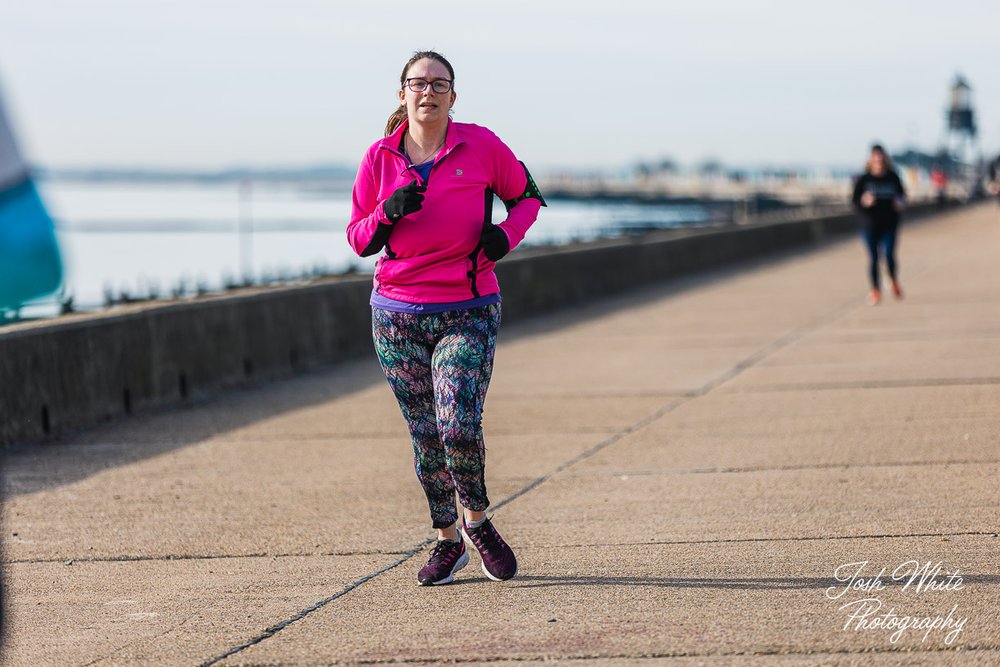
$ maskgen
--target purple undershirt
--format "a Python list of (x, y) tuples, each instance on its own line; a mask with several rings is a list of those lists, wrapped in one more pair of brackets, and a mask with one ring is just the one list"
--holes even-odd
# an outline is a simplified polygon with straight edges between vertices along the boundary
[(501, 302), (501, 295), (497, 293), (457, 302), (437, 303), (414, 303), (401, 301), (389, 298), (377, 293), (373, 290), (370, 301), (372, 307), (395, 312), (415, 314), (434, 314), (452, 310), (465, 310)]
[(418, 173), (425, 184), (429, 179), (430, 172), (435, 163), (433, 158), (419, 165), (416, 165), (412, 168)]

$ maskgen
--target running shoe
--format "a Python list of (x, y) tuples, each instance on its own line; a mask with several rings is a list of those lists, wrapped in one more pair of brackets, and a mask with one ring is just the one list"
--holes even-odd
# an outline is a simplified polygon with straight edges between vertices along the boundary
[(498, 533), (488, 517), (478, 528), (469, 527), (463, 515), (462, 534), (471, 545), (475, 547), (481, 557), (482, 563), (482, 570), (487, 577), (495, 581), (508, 580), (516, 575), (518, 567), (516, 558), (512, 550)]
[(900, 284), (896, 281), (892, 281), (891, 285), (892, 293), (896, 299), (903, 299), (903, 292)]
[(869, 292), (868, 299), (868, 303), (873, 306), (878, 305), (881, 299), (881, 295), (879, 289), (873, 289)]
[(470, 559), (463, 540), (459, 538), (457, 542), (439, 540), (433, 548), (427, 563), (418, 573), (418, 581), (420, 585), (438, 585), (450, 583), (453, 579), (455, 573), (465, 567)]

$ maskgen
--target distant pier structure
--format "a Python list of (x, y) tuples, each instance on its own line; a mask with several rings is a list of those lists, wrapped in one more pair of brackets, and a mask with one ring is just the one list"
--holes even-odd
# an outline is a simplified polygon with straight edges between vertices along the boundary
[(941, 150), (961, 164), (969, 165), (980, 160), (978, 145), (976, 120), (971, 98), (971, 87), (963, 76), (957, 74), (950, 90), (949, 103), (945, 116), (945, 136)]

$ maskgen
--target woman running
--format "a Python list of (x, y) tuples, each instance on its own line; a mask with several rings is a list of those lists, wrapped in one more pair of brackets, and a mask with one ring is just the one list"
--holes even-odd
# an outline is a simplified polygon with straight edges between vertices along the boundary
[(880, 247), (885, 259), (893, 293), (897, 299), (902, 298), (902, 289), (898, 280), (895, 248), (900, 215), (906, 201), (905, 189), (888, 156), (881, 145), (875, 144), (871, 150), (865, 173), (856, 180), (852, 200), (855, 207), (862, 213), (864, 218), (863, 235), (870, 257), (869, 271), (871, 284), (868, 300), (871, 305), (877, 305), (881, 299), (879, 272), (879, 259)]
[[(517, 573), (517, 559), (485, 513), (489, 505), (484, 477), (485, 453), (481, 417), (492, 368), (502, 304), (494, 264), (517, 246), (545, 204), (526, 169), (500, 139), (485, 127), (451, 121), (450, 112), (456, 100), (454, 68), (440, 53), (425, 51), (415, 53), (402, 70), (398, 95), (400, 105), (389, 118), (384, 136), (364, 154), (353, 190), (353, 207), (347, 235), (352, 248), (363, 257), (384, 251), (377, 261), (371, 298), (374, 343), (378, 359), (405, 418), (412, 441), (416, 474), (426, 495), (437, 542), (417, 579), (421, 585), (447, 584), (470, 560), (457, 525), (456, 493), (463, 509), (461, 532), (481, 556), (483, 572), (492, 580), (508, 580)], [(507, 219), (497, 226), (491, 222), (494, 193), (507, 205)]]

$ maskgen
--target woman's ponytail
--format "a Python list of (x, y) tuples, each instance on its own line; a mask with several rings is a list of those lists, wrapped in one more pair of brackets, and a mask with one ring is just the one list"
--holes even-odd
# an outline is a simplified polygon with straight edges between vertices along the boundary
[(406, 106), (401, 104), (388, 118), (385, 129), (385, 136), (391, 135), (407, 118)]

